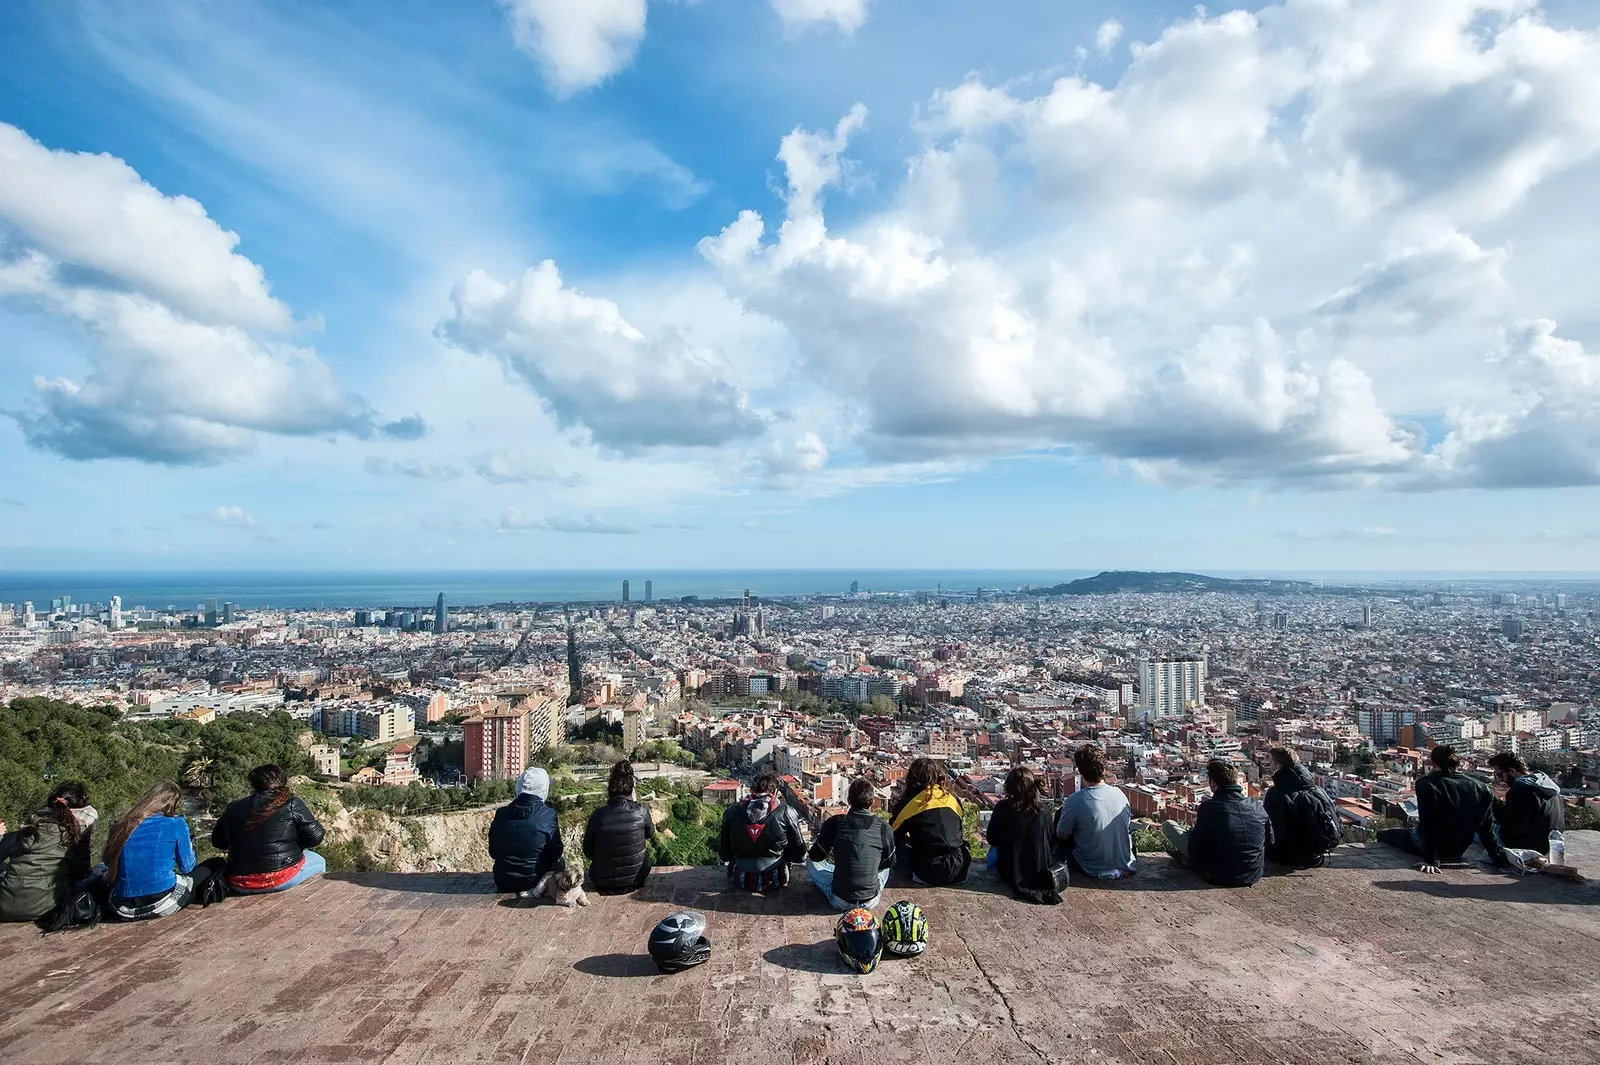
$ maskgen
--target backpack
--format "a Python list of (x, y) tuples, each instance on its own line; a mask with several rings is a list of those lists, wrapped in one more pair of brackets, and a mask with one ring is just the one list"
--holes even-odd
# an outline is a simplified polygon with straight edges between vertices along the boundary
[(45, 934), (57, 933), (71, 929), (84, 929), (96, 927), (104, 915), (105, 909), (101, 896), (105, 889), (103, 882), (96, 877), (89, 885), (77, 888), (49, 914), (40, 920), (40, 926)]
[(1333, 850), (1343, 842), (1343, 829), (1335, 806), (1330, 798), (1319, 788), (1314, 793), (1320, 801), (1316, 805), (1316, 813), (1312, 827), (1313, 833), (1319, 852), (1324, 853)]

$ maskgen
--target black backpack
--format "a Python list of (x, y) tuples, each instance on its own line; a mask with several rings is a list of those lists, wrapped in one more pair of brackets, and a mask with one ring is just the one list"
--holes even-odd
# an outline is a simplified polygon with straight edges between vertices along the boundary
[(77, 888), (49, 914), (39, 922), (44, 934), (50, 934), (75, 929), (84, 929), (96, 927), (106, 912), (106, 887), (98, 877), (90, 883)]
[(1319, 851), (1324, 852), (1331, 851), (1343, 842), (1343, 829), (1334, 803), (1320, 787), (1313, 792), (1318, 799), (1313, 827)]

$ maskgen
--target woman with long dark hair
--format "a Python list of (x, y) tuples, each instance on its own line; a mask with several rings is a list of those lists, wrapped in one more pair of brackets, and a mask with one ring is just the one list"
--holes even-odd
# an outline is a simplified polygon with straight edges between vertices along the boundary
[(650, 809), (637, 801), (634, 769), (631, 762), (622, 759), (611, 768), (608, 783), (608, 802), (594, 811), (588, 819), (582, 843), (583, 854), (589, 861), (589, 876), (599, 894), (623, 894), (642, 887), (651, 870), (648, 845), (655, 833)]
[(903, 791), (889, 809), (898, 865), (917, 880), (935, 887), (964, 881), (970, 866), (970, 849), (965, 841), (960, 800), (948, 790), (946, 772), (941, 763), (927, 758), (918, 758), (908, 767)]
[(1042, 780), (1028, 767), (1015, 767), (1004, 781), (1005, 798), (997, 804), (992, 814), (988, 830), (988, 841), (997, 852), (995, 868), (1002, 880), (1024, 901), (1040, 904), (1059, 904), (1062, 898), (1055, 890), (1051, 872), (1052, 830), (1049, 817), (1041, 802)]
[(277, 764), (257, 766), (248, 774), (253, 793), (230, 804), (213, 827), (212, 842), (217, 849), (227, 851), (226, 874), (230, 890), (247, 894), (286, 890), (326, 871), (326, 861), (311, 848), (321, 843), (326, 832), (306, 805), (292, 790), (286, 773)]
[(49, 915), (91, 873), (90, 835), (99, 814), (89, 805), (86, 787), (80, 782), (72, 781), (59, 784), (51, 793), (44, 808), (36, 812), (23, 828), (0, 839), (0, 921), (33, 921)]
[(153, 919), (176, 913), (200, 894), (213, 871), (209, 866), (197, 867), (189, 827), (182, 813), (182, 793), (174, 782), (161, 782), (151, 787), (111, 829), (104, 850), (105, 878), (111, 886), (111, 912), (124, 920)]

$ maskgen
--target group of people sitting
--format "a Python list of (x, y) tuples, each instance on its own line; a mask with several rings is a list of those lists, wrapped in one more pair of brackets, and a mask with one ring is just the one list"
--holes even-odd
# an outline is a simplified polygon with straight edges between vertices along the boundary
[(325, 871), (325, 860), (312, 849), (324, 839), (324, 828), (292, 789), (282, 768), (264, 764), (249, 773), (252, 793), (229, 804), (214, 825), (210, 841), (226, 855), (197, 862), (180, 788), (172, 782), (156, 783), (108, 830), (100, 864), (92, 864), (90, 833), (98, 818), (82, 782), (66, 782), (54, 788), (45, 806), (17, 831), (0, 838), (0, 921), (37, 921), (47, 919), (84, 892), (102, 900), (111, 914), (125, 920), (153, 919), (174, 914), (192, 902), (210, 903), (231, 894), (249, 894), (287, 890)]
[[(787, 885), (790, 864), (806, 860), (813, 884), (833, 908), (842, 911), (879, 906), (891, 870), (899, 868), (915, 882), (938, 887), (965, 881), (973, 858), (963, 835), (962, 808), (938, 762), (918, 758), (908, 769), (904, 788), (883, 817), (873, 814), (874, 788), (866, 779), (853, 781), (848, 792), (849, 812), (828, 819), (807, 849), (796, 810), (781, 801), (775, 773), (758, 774), (748, 799), (726, 810), (719, 839), (720, 856), (735, 887), (758, 893)], [(1027, 766), (1011, 769), (987, 827), (988, 865), (1021, 900), (1044, 904), (1060, 903), (1061, 866), (1072, 876), (1113, 881), (1138, 872), (1131, 806), (1122, 790), (1108, 782), (1105, 755), (1100, 747), (1086, 744), (1073, 754), (1081, 784), (1052, 817), (1042, 798), (1043, 779)], [(1166, 820), (1161, 827), (1167, 852), (1213, 886), (1251, 886), (1264, 876), (1268, 862), (1294, 869), (1319, 868), (1343, 839), (1343, 823), (1333, 800), (1291, 750), (1274, 748), (1272, 784), (1261, 801), (1248, 798), (1235, 764), (1215, 758), (1206, 765), (1211, 796), (1199, 804), (1192, 827)], [(1486, 783), (1462, 773), (1460, 758), (1451, 747), (1437, 747), (1431, 754), (1434, 770), (1416, 782), (1418, 814), (1414, 827), (1380, 832), (1379, 840), (1418, 856), (1423, 873), (1459, 860), (1476, 837), (1497, 867), (1507, 865), (1506, 847), (1545, 854), (1550, 833), (1564, 826), (1559, 789), (1547, 775), (1531, 772), (1515, 754), (1501, 753), (1490, 760), (1506, 798), (1498, 800)]]
[[(275, 764), (250, 771), (251, 794), (229, 804), (212, 828), (211, 844), (226, 855), (197, 863), (179, 787), (165, 782), (152, 787), (109, 829), (99, 865), (91, 864), (90, 833), (99, 818), (83, 783), (63, 782), (22, 829), (0, 837), (0, 921), (35, 921), (48, 917), (76, 894), (98, 889), (113, 915), (129, 921), (156, 918), (233, 894), (285, 891), (325, 871), (327, 863), (315, 850), (325, 830)], [(828, 819), (808, 846), (795, 808), (781, 799), (777, 774), (765, 770), (752, 780), (750, 797), (726, 809), (718, 837), (719, 856), (735, 889), (769, 892), (789, 884), (789, 865), (806, 861), (812, 883), (836, 910), (875, 909), (896, 867), (915, 883), (941, 887), (965, 881), (972, 862), (960, 805), (939, 762), (921, 757), (909, 765), (903, 789), (882, 817), (872, 812), (875, 792), (870, 780), (853, 780), (848, 791), (849, 811)], [(1079, 877), (1115, 880), (1138, 872), (1131, 808), (1122, 790), (1108, 783), (1104, 751), (1088, 744), (1073, 754), (1081, 783), (1052, 819), (1042, 799), (1043, 780), (1027, 766), (1012, 769), (988, 825), (989, 865), (1020, 899), (1043, 904), (1059, 903), (1057, 871), (1063, 862)], [(1246, 797), (1234, 764), (1213, 759), (1206, 768), (1212, 795), (1199, 805), (1193, 826), (1163, 822), (1166, 850), (1212, 885), (1254, 885), (1270, 862), (1300, 869), (1319, 867), (1343, 837), (1337, 807), (1290, 750), (1273, 749), (1274, 777), (1262, 803)], [(1425, 874), (1459, 860), (1476, 839), (1497, 866), (1507, 865), (1506, 849), (1545, 854), (1551, 832), (1565, 827), (1557, 784), (1507, 752), (1489, 760), (1506, 797), (1461, 771), (1461, 759), (1451, 747), (1435, 747), (1432, 772), (1418, 779), (1416, 824), (1379, 833), (1379, 841), (1414, 855)], [(497, 811), (488, 834), (496, 889), (531, 899), (547, 875), (568, 865), (558, 815), (549, 802), (548, 772), (531, 767), (519, 777), (512, 802)], [(633, 764), (623, 760), (610, 769), (606, 803), (589, 816), (581, 842), (590, 884), (600, 894), (628, 893), (642, 887), (651, 870), (648, 846), (656, 831), (649, 808), (638, 801)]]

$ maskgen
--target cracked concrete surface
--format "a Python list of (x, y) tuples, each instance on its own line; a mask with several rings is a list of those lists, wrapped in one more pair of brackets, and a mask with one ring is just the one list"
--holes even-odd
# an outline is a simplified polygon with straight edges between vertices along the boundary
[[(468, 874), (374, 874), (324, 878), (281, 896), (246, 897), (159, 921), (43, 938), (28, 926), (0, 927), (0, 1060), (9, 1065), (68, 1062), (380, 1062), (673, 1063), (749, 1061), (827, 1065), (949, 1062), (1210, 1065), (1235, 1063), (1600, 1061), (1600, 886), (1507, 877), (1472, 868), (1424, 879), (1399, 856), (1378, 848), (1342, 850), (1328, 869), (1270, 877), (1250, 890), (1213, 890), (1157, 857), (1132, 881), (1070, 888), (1061, 907), (1026, 906), (987, 881), (953, 889), (891, 888), (885, 900), (915, 899), (929, 916), (932, 948), (918, 959), (887, 959), (865, 979), (843, 972), (832, 951), (833, 914), (803, 880), (769, 899), (728, 894), (717, 870), (659, 870), (637, 896), (600, 898), (585, 910), (503, 907), (484, 877)], [(641, 956), (648, 929), (664, 914), (689, 906), (708, 911), (715, 953), (707, 966), (667, 978)], [(1600, 868), (1600, 835), (1580, 833), (1570, 843), (1575, 863)]]

